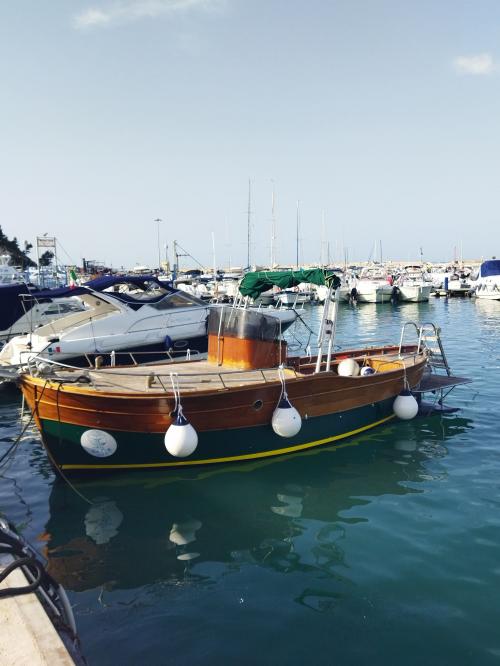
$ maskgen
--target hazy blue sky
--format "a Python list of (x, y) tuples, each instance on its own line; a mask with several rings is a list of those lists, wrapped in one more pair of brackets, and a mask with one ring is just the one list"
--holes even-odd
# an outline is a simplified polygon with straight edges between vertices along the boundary
[(214, 231), (218, 264), (246, 264), (246, 214), (249, 177), (253, 186), (253, 262), (269, 262), (272, 180), (276, 190), (279, 261), (294, 262), (296, 201), (301, 200), (301, 259), (306, 263), (320, 260), (321, 218), (324, 209), (331, 254), (339, 258), (342, 241), (352, 259), (367, 260), (374, 242), (382, 241), (384, 256), (398, 258), (418, 257), (420, 246), (428, 260), (452, 259), (455, 246), (469, 257), (500, 255), (500, 2), (496, 0), (128, 0), (3, 0), (0, 6), (0, 65), (1, 85), (0, 222), (6, 234), (33, 241), (37, 234), (55, 235), (75, 263), (83, 257), (101, 259), (116, 266), (157, 262), (157, 227), (153, 219), (161, 217), (161, 246), (176, 239), (201, 262), (212, 263), (212, 235)]

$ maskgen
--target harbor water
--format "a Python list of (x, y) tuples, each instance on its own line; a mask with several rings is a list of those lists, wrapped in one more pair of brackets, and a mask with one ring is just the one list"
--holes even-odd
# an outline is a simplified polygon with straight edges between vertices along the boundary
[[(438, 299), (420, 304), (340, 306), (337, 339), (344, 346), (398, 341), (403, 321), (434, 322), (440, 326), (448, 360), (454, 374), (472, 378), (474, 383), (454, 389), (446, 403), (459, 409), (457, 413), (421, 417), (409, 422), (394, 421), (342, 443), (274, 459), (194, 470), (127, 474), (67, 484), (55, 477), (33, 426), (28, 427), (10, 464), (0, 478), (0, 510), (46, 558), (50, 574), (65, 586), (73, 606), (83, 650), (90, 666), (149, 664), (196, 665), (403, 664), (499, 665), (500, 661), (500, 451), (498, 409), (500, 402), (500, 302)], [(21, 430), (21, 397), (7, 390), (0, 397), (0, 457)], [(322, 307), (307, 307), (301, 316), (317, 329)], [(308, 335), (304, 328), (296, 334), (303, 343)]]

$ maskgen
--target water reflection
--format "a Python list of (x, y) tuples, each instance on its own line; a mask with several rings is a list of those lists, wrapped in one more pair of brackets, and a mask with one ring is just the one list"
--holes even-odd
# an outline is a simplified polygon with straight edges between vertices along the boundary
[[(383, 495), (401, 496), (419, 491), (418, 484), (439, 478), (429, 471), (429, 462), (446, 455), (446, 440), (469, 429), (472, 423), (467, 419), (451, 416), (433, 417), (408, 424), (399, 424), (364, 435), (345, 448), (316, 450), (294, 456), (235, 467), (221, 467), (175, 477), (161, 474), (136, 475), (101, 481), (77, 483), (77, 489), (93, 503), (89, 505), (61, 481), (54, 482), (50, 496), (50, 515), (44, 536), (49, 572), (69, 590), (79, 591), (102, 586), (107, 590), (136, 588), (161, 581), (185, 581), (187, 573), (203, 582), (212, 582), (249, 564), (284, 573), (305, 572), (336, 581), (342, 586), (349, 583), (344, 546), (346, 533), (356, 525), (367, 521), (364, 507)], [(329, 602), (318, 592), (308, 588), (296, 601), (318, 609)]]

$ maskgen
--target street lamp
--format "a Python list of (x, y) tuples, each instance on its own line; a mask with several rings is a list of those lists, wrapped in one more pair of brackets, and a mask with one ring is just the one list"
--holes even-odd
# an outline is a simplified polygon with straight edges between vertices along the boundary
[(160, 273), (161, 271), (161, 264), (160, 243), (160, 223), (162, 222), (162, 218), (157, 218), (153, 221), (157, 223), (157, 239), (158, 259), (158, 269)]

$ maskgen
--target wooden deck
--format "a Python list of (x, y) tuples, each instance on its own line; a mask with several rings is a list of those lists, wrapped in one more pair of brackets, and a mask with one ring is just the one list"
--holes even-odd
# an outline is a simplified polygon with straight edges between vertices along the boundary
[[(171, 364), (159, 363), (155, 365), (107, 368), (96, 370), (59, 370), (55, 376), (67, 388), (73, 383), (80, 389), (85, 389), (87, 385), (86, 380), (76, 383), (77, 377), (86, 377), (90, 388), (96, 392), (145, 393), (172, 392), (171, 372), (175, 375), (176, 382), (182, 392), (192, 392), (226, 390), (232, 388), (272, 383), (276, 384), (280, 381), (278, 368), (239, 371), (231, 367), (216, 364), (207, 360), (195, 360)], [(417, 361), (421, 362), (421, 357), (412, 354), (402, 358), (397, 354), (363, 355), (357, 359), (360, 364), (368, 360), (378, 375), (399, 369), (413, 367)], [(292, 367), (283, 368), (286, 381), (311, 377), (315, 368), (315, 361), (308, 363), (303, 363), (296, 368)], [(332, 363), (332, 374), (336, 374), (335, 369), (337, 363)]]

